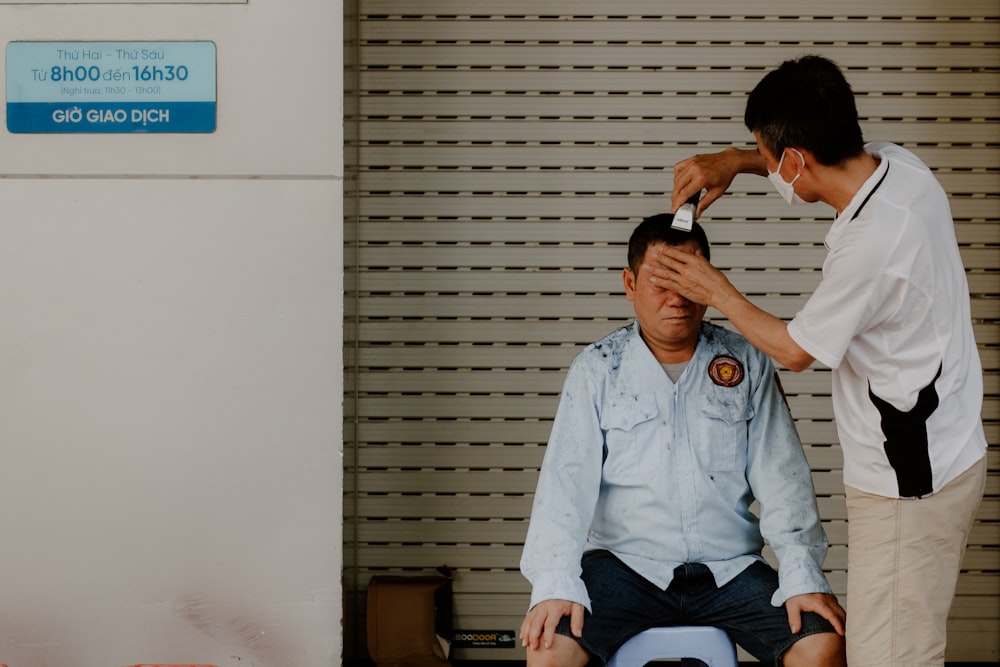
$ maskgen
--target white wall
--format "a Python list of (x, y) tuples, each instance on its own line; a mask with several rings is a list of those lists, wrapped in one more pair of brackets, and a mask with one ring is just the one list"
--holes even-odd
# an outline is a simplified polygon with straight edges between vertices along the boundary
[(150, 663), (214, 664), (223, 667), (315, 667), (339, 664), (341, 647), (342, 163), (341, 4), (327, 0), (253, 0), (248, 4), (108, 5), (0, 4), (0, 43), (16, 40), (213, 40), (218, 52), (218, 130), (211, 135), (12, 135), (0, 126), (0, 660), (11, 667), (114, 667)]

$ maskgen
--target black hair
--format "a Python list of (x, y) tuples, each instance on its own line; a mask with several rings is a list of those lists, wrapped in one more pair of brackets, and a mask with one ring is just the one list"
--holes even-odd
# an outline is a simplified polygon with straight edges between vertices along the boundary
[(650, 245), (660, 243), (670, 246), (675, 246), (684, 244), (691, 240), (695, 240), (706, 260), (710, 260), (710, 248), (707, 236), (703, 228), (698, 222), (694, 222), (690, 232), (672, 227), (673, 214), (667, 213), (662, 213), (645, 218), (633, 231), (630, 238), (628, 248), (628, 266), (634, 274), (638, 273)]
[(864, 143), (852, 89), (835, 63), (821, 56), (809, 55), (798, 59), (785, 61), (776, 69), (766, 74), (749, 95), (744, 116), (745, 125), (752, 132), (759, 132), (761, 143), (778, 159), (787, 147), (800, 147), (809, 150), (821, 164), (828, 166), (840, 165), (863, 152)]

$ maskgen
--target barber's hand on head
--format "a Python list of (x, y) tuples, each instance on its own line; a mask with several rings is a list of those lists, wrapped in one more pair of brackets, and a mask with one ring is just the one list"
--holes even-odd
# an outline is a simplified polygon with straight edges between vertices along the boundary
[(690, 301), (715, 307), (735, 290), (724, 274), (713, 266), (700, 254), (694, 254), (669, 246), (658, 246), (648, 256), (650, 261), (641, 267), (640, 278), (649, 280), (656, 285), (678, 292)]
[(563, 616), (570, 616), (570, 625), (573, 636), (581, 637), (584, 620), (584, 607), (579, 603), (558, 599), (549, 599), (541, 602), (532, 607), (522, 623), (520, 631), (522, 646), (534, 650), (551, 648), (557, 625)]
[(673, 192), (671, 198), (671, 211), (675, 211), (692, 196), (702, 190), (706, 190), (706, 194), (699, 201), (696, 215), (700, 215), (705, 209), (724, 194), (740, 171), (741, 163), (738, 149), (729, 148), (717, 153), (696, 155), (679, 162), (674, 166)]
[(802, 627), (801, 616), (802, 612), (812, 612), (818, 614), (829, 621), (839, 635), (843, 636), (845, 632), (846, 620), (846, 611), (842, 608), (834, 595), (825, 593), (809, 593), (790, 597), (785, 603), (790, 628), (793, 633), (799, 632)]

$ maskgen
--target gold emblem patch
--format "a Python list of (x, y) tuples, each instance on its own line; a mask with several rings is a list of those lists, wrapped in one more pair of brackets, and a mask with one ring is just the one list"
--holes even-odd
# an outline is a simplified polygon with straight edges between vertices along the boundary
[(708, 368), (708, 373), (713, 382), (719, 386), (730, 387), (737, 386), (743, 380), (744, 374), (743, 368), (739, 361), (729, 356), (720, 355), (712, 360)]

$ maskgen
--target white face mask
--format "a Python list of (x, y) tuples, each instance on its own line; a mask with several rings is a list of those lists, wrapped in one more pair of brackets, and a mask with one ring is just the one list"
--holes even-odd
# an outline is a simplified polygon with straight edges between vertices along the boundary
[[(790, 205), (809, 204), (796, 194), (793, 187), (795, 183), (801, 175), (801, 172), (794, 177), (791, 182), (786, 182), (780, 174), (781, 168), (785, 154), (783, 153), (780, 159), (776, 171), (768, 171), (768, 180), (772, 183), (779, 194)], [(793, 148), (788, 149), (798, 154), (804, 166), (804, 158), (800, 152)]]

